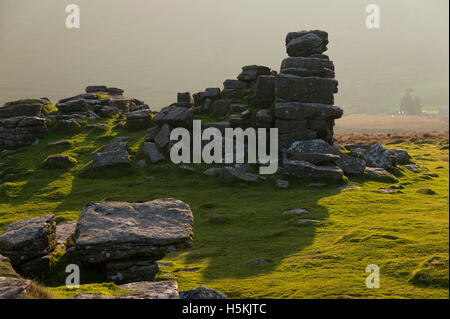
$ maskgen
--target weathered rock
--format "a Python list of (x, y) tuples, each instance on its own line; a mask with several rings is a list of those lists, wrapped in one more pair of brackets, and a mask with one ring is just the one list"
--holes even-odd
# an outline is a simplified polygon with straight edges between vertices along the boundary
[(157, 127), (153, 127), (149, 128), (145, 137), (145, 141), (150, 142), (154, 142), (155, 138), (159, 131), (159, 128)]
[(119, 109), (121, 112), (128, 113), (130, 110), (131, 103), (131, 99), (128, 97), (120, 95), (114, 95), (109, 98), (109, 104), (111, 107)]
[(273, 118), (270, 110), (268, 109), (262, 109), (258, 111), (255, 118), (256, 122), (256, 127), (261, 128), (269, 128), (273, 127)]
[(189, 206), (184, 202), (174, 199), (160, 199), (149, 202), (141, 203), (107, 202), (91, 203), (87, 204), (80, 216), (74, 237), (75, 246), (72, 255), (82, 262), (91, 263), (97, 263), (114, 260), (121, 260), (139, 257), (139, 258), (160, 256), (168, 252), (191, 247), (193, 243), (193, 216)]
[(154, 139), (155, 143), (161, 148), (163, 148), (167, 146), (167, 145), (170, 141), (171, 127), (167, 124), (163, 124), (159, 131), (156, 135)]
[(212, 289), (202, 286), (192, 290), (181, 291), (180, 294), (180, 299), (227, 299), (229, 298), (225, 295), (213, 289)]
[(256, 82), (252, 103), (256, 107), (261, 109), (270, 108), (273, 106), (275, 99), (275, 77), (271, 75), (262, 75), (264, 76), (259, 76)]
[(43, 162), (42, 166), (48, 169), (66, 169), (72, 167), (76, 164), (76, 160), (69, 156), (65, 155), (49, 155)]
[(164, 160), (165, 158), (164, 154), (160, 151), (155, 143), (150, 142), (146, 142), (144, 143), (143, 144), (143, 150), (146, 157), (147, 158), (149, 159), (151, 163), (155, 163), (159, 161)]
[(313, 76), (318, 77), (333, 78), (335, 77), (334, 66), (333, 62), (317, 58), (306, 57), (290, 57), (283, 60), (281, 67), (281, 74), (288, 74), (305, 77), (309, 77)]
[(128, 144), (125, 140), (118, 139), (105, 146), (103, 150), (94, 154), (91, 166), (92, 168), (103, 167), (116, 166), (129, 165), (130, 161), (128, 151)]
[(0, 236), (0, 253), (8, 257), (13, 265), (18, 265), (36, 257), (41, 257), (53, 251), (56, 246), (56, 225), (54, 219), (55, 215), (47, 215), (45, 216), (32, 218), (23, 220), (10, 224)]
[[(226, 100), (238, 100), (245, 95), (244, 90), (247, 91), (249, 90), (247, 89), (224, 89), (221, 94), (221, 99)], [(245, 83), (244, 81), (243, 83)]]
[(139, 130), (147, 128), (151, 125), (152, 121), (150, 115), (150, 110), (139, 110), (141, 111), (137, 111), (131, 112), (126, 114), (126, 125), (128, 129), (133, 130)]
[(155, 260), (162, 259), (165, 255), (159, 255), (152, 258), (143, 258), (120, 260), (114, 260), (105, 262), (105, 273), (108, 279), (117, 283), (125, 283), (145, 281), (153, 281), (155, 277), (159, 270), (159, 268), (155, 261)]
[(365, 169), (365, 173), (368, 177), (379, 180), (388, 182), (397, 183), (398, 179), (390, 173), (383, 168), (379, 168), (367, 167)]
[(339, 167), (348, 175), (359, 175), (364, 174), (365, 169), (366, 167), (366, 163), (364, 160), (357, 158), (351, 156), (343, 153), (340, 153), (340, 159), (336, 162)]
[(309, 213), (310, 212), (306, 209), (300, 208), (296, 208), (298, 209), (293, 209), (284, 211), (283, 214), (286, 215), (300, 215)]
[(108, 87), (106, 90), (106, 92), (114, 96), (115, 95), (122, 95), (124, 92), (125, 91), (119, 88), (112, 87)]
[(335, 147), (330, 145), (326, 142), (320, 139), (314, 139), (316, 140), (300, 141), (294, 142), (290, 147), (287, 152), (291, 158), (301, 158), (305, 154), (328, 154), (340, 156), (336, 163), (346, 174), (363, 174), (365, 169), (366, 165), (365, 161), (357, 158), (355, 158), (343, 153)]
[(400, 165), (404, 165), (412, 163), (411, 162), (412, 158), (408, 153), (407, 151), (403, 150), (397, 150), (393, 149), (395, 150), (389, 150), (390, 154), (395, 157), (395, 160), (396, 164)]
[(267, 67), (263, 66), (253, 65), (249, 65), (251, 66), (244, 66), (241, 73), (238, 77), (238, 80), (246, 82), (251, 82), (256, 81), (259, 76), (264, 75), (271, 75), (271, 69)]
[(115, 107), (108, 106), (104, 106), (98, 111), (98, 115), (103, 118), (109, 118), (115, 115), (118, 111), (119, 110)]
[(247, 110), (248, 110), (248, 105), (242, 104), (232, 104), (231, 103), (230, 108), (231, 113), (241, 113)]
[(207, 176), (217, 177), (220, 176), (220, 175), (222, 168), (210, 168), (206, 170), (205, 170), (203, 174)]
[(275, 95), (278, 101), (296, 101), (306, 103), (318, 103), (330, 105), (334, 104), (334, 93), (337, 93), (338, 89), (338, 83), (335, 79), (316, 77), (302, 77), (285, 74), (275, 77)]
[(230, 106), (232, 102), (232, 100), (223, 100), (222, 99), (214, 101), (211, 107), (212, 109), (212, 115), (216, 117), (223, 117), (228, 114), (230, 110)]
[(57, 246), (60, 248), (64, 248), (68, 247), (73, 246), (73, 236), (75, 232), (76, 226), (76, 222), (62, 222), (56, 226), (56, 230)]
[(410, 171), (415, 172), (420, 172), (425, 170), (427, 169), (418, 165), (412, 164), (407, 164), (409, 165), (405, 165), (404, 168)]
[(343, 171), (339, 167), (329, 166), (317, 166), (313, 164), (304, 161), (286, 160), (284, 163), (284, 172), (288, 175), (294, 176), (298, 178), (305, 179), (324, 180), (334, 182), (343, 182)]
[(78, 100), (96, 100), (98, 99), (98, 95), (97, 94), (89, 93), (83, 93), (81, 94), (67, 98), (64, 98), (59, 100), (58, 103), (64, 103), (69, 101)]
[(176, 281), (171, 281), (148, 282), (138, 282), (121, 285), (119, 286), (122, 290), (135, 292), (139, 295), (145, 296), (147, 300), (148, 299), (178, 299), (180, 298), (178, 289), (178, 285)]
[(105, 92), (107, 92), (107, 87), (103, 85), (97, 85), (95, 86), (90, 86), (86, 87), (85, 92), (88, 93)]
[(52, 263), (53, 253), (40, 257), (37, 257), (20, 264), (16, 266), (17, 271), (23, 276), (29, 278), (33, 278), (40, 277), (51, 269)]
[(294, 153), (290, 154), (289, 158), (292, 160), (304, 161), (317, 165), (324, 165), (333, 163), (334, 165), (340, 158), (340, 156), (332, 154), (320, 153), (303, 153), (297, 152), (299, 153)]
[(122, 290), (134, 292), (134, 293), (125, 294), (123, 295), (113, 296), (97, 294), (77, 294), (73, 295), (72, 299), (85, 299), (89, 300), (98, 299), (179, 299), (178, 284), (174, 281), (161, 281), (157, 282), (138, 282), (121, 285), (119, 286)]
[(4, 119), (9, 118), (23, 116), (32, 116), (30, 117), (38, 116), (42, 115), (42, 111), (44, 104), (40, 103), (36, 103), (32, 104), (14, 104), (8, 105), (7, 103), (4, 107), (0, 107), (0, 119)]
[(285, 180), (283, 180), (277, 179), (275, 183), (277, 188), (283, 189), (287, 189), (289, 186), (289, 182)]
[[(296, 38), (302, 37), (307, 34), (311, 33), (316, 35), (320, 37), (322, 41), (323, 45), (322, 49), (325, 51), (327, 46), (329, 42), (328, 38), (328, 34), (326, 31), (318, 30), (301, 30), (303, 31), (290, 32), (287, 34), (285, 44), (287, 45), (292, 40)], [(314, 54), (314, 56), (321, 55), (323, 54)]]
[(57, 147), (64, 148), (68, 148), (72, 146), (72, 143), (68, 140), (59, 140), (57, 141), (51, 142), (47, 144), (47, 147), (50, 148), (59, 148)]
[(393, 162), (395, 160), (389, 151), (379, 144), (374, 144), (370, 145), (368, 149), (363, 152), (362, 157), (366, 162), (369, 167), (385, 168), (388, 169), (391, 167), (395, 166)]
[(225, 89), (237, 90), (246, 88), (250, 85), (248, 83), (243, 81), (237, 80), (227, 79), (223, 84)]
[(38, 117), (33, 117), (19, 116), (21, 117), (16, 117), (4, 119), (0, 119), (0, 147), (5, 148), (14, 148), (27, 145), (31, 145), (38, 138), (46, 134), (47, 132), (46, 120), (42, 118)]
[(27, 295), (32, 287), (32, 280), (26, 280), (18, 278), (10, 277), (6, 277), (0, 276), (0, 299), (24, 299)]
[(286, 42), (287, 52), (289, 56), (294, 57), (304, 57), (309, 56), (313, 54), (320, 54), (327, 50), (328, 37), (327, 33), (319, 30), (313, 30), (315, 31), (310, 31), (292, 32), (288, 34), (286, 38)]
[(221, 89), (219, 88), (207, 88), (202, 94), (202, 98), (206, 100), (207, 99), (212, 99), (212, 100), (220, 98), (221, 93)]
[(87, 112), (89, 109), (89, 105), (84, 99), (80, 99), (78, 100), (70, 100), (66, 102), (62, 103), (58, 103), (56, 106), (61, 113), (65, 114), (78, 113)]
[(220, 171), (219, 175), (222, 179), (230, 181), (236, 180), (238, 181), (242, 181), (248, 183), (257, 183), (259, 180), (258, 175), (250, 173), (248, 173), (239, 169), (237, 169), (233, 167), (225, 167), (220, 170)]
[(285, 103), (277, 103), (275, 107), (275, 117), (282, 120), (293, 120), (302, 121), (316, 118), (325, 119), (337, 119), (343, 116), (343, 111), (340, 107), (333, 105), (329, 105), (317, 103), (289, 102)]
[(178, 93), (177, 96), (177, 105), (181, 107), (185, 107), (189, 108), (193, 106), (194, 106), (194, 101), (190, 93), (188, 92), (184, 92), (182, 93)]
[(182, 107), (172, 106), (163, 108), (155, 117), (154, 120), (158, 125), (168, 124), (173, 127), (177, 127), (192, 128), (192, 122), (193, 118), (192, 113), (189, 109)]

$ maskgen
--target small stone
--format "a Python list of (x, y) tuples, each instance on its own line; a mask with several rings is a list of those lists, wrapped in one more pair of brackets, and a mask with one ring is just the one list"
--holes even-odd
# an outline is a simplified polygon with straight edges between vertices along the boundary
[(202, 286), (192, 290), (181, 291), (180, 294), (180, 299), (229, 299), (225, 295), (213, 289), (212, 289)]
[(277, 179), (275, 183), (276, 183), (276, 187), (277, 187), (281, 189), (287, 189), (289, 186), (289, 182), (285, 180), (283, 180)]
[(310, 212), (306, 209), (300, 208), (297, 209), (287, 210), (282, 213), (285, 215), (299, 215), (308, 213)]

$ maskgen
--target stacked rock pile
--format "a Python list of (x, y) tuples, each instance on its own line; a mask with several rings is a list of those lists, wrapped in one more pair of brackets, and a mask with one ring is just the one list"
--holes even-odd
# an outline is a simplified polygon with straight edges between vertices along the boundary
[(78, 129), (88, 121), (100, 118), (108, 118), (118, 113), (123, 114), (126, 119), (126, 127), (131, 130), (145, 129), (151, 126), (152, 115), (148, 105), (137, 99), (123, 96), (124, 90), (117, 88), (102, 86), (88, 86), (84, 93), (59, 100), (55, 107), (47, 98), (35, 99), (23, 99), (9, 102), (0, 108), (0, 148), (15, 148), (28, 145), (37, 142), (39, 137), (47, 133), (48, 120), (52, 120), (52, 127), (58, 130)]

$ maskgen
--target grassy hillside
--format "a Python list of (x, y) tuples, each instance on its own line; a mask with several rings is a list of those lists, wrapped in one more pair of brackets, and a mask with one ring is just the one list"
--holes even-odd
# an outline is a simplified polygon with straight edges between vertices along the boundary
[[(429, 169), (424, 174), (406, 171), (394, 188), (400, 188), (397, 193), (387, 194), (379, 190), (393, 185), (359, 178), (350, 178), (351, 189), (342, 189), (337, 186), (313, 187), (292, 179), (290, 189), (277, 189), (271, 177), (259, 185), (225, 184), (215, 178), (204, 176), (200, 166), (197, 173), (186, 173), (168, 162), (141, 168), (134, 164), (144, 156), (138, 151), (146, 131), (132, 133), (119, 129), (113, 129), (114, 119), (102, 123), (107, 125), (107, 132), (86, 131), (75, 133), (52, 133), (38, 144), (0, 155), (0, 233), (9, 223), (30, 217), (51, 214), (57, 214), (57, 222), (76, 220), (87, 202), (109, 199), (130, 202), (168, 197), (174, 197), (189, 203), (195, 216), (195, 243), (192, 249), (170, 254), (162, 261), (169, 265), (161, 268), (158, 279), (175, 279), (182, 290), (194, 288), (202, 285), (217, 289), (233, 298), (448, 298), (449, 198), (449, 151), (440, 148), (447, 142), (438, 141), (424, 144), (408, 143), (389, 146), (408, 150), (418, 164)], [(103, 278), (91, 270), (81, 268), (82, 288), (75, 290), (65, 288), (65, 266), (68, 262), (63, 255), (58, 255), (52, 272), (39, 280), (56, 297), (69, 297), (74, 293), (92, 293), (121, 294), (120, 288), (111, 283), (101, 283)], [(130, 143), (133, 167), (83, 173), (94, 152), (118, 135), (131, 137)], [(77, 160), (76, 166), (69, 170), (49, 170), (42, 167), (42, 161), (50, 154), (66, 154)], [(365, 287), (366, 267), (369, 263), (380, 266), (381, 289), (369, 289)], [(284, 210), (304, 207), (310, 211), (304, 218), (319, 219), (320, 223), (300, 226), (295, 222), (298, 217), (283, 215)], [(63, 139), (67, 140), (66, 146), (51, 148), (46, 144)]]

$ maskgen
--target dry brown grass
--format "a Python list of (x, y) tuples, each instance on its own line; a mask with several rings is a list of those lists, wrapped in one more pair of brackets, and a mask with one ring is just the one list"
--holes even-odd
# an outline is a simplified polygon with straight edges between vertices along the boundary
[(341, 145), (352, 144), (369, 144), (373, 143), (388, 144), (398, 144), (408, 142), (416, 144), (430, 144), (435, 143), (441, 146), (443, 149), (448, 148), (449, 142), (449, 135), (448, 130), (444, 132), (432, 132), (424, 133), (420, 132), (412, 133), (359, 133), (339, 134), (335, 134), (335, 142)]
[(32, 281), (28, 291), (26, 295), (25, 294), (25, 299), (52, 299), (53, 297), (51, 293), (45, 288), (36, 283), (37, 282)]
[(335, 133), (339, 134), (354, 133), (371, 133), (375, 132), (384, 133), (400, 133), (423, 132), (437, 132), (448, 131), (449, 124), (448, 117), (441, 116), (434, 118), (414, 116), (400, 116), (378, 115), (365, 115), (359, 114), (357, 115), (348, 115), (336, 121)]

